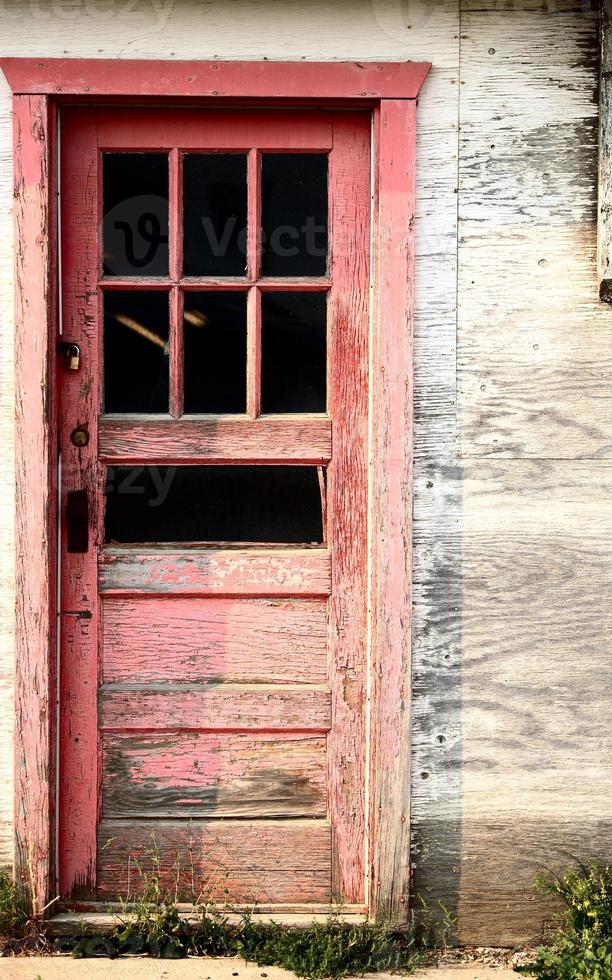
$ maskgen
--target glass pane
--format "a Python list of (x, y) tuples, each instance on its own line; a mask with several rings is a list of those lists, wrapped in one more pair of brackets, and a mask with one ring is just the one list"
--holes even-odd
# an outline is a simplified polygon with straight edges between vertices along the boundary
[(211, 466), (112, 467), (107, 469), (105, 536), (106, 543), (220, 542), (321, 544), (323, 539), (321, 494), (317, 468), (310, 466), (238, 466), (217, 465)]
[(184, 413), (244, 413), (246, 409), (246, 377), (247, 343), (246, 311), (247, 295), (241, 292), (219, 292), (211, 293), (189, 292), (184, 295), (185, 394)]
[(265, 154), (262, 159), (262, 274), (268, 276), (319, 276), (327, 273), (327, 156), (319, 154)]
[(164, 154), (142, 153), (105, 153), (103, 157), (103, 228), (104, 274), (108, 276), (168, 276), (168, 156)]
[(262, 294), (262, 412), (270, 413), (326, 412), (326, 293), (303, 293), (275, 292)]
[(169, 409), (169, 363), (168, 350), (169, 328), (169, 301), (167, 292), (129, 292), (120, 291), (104, 293), (104, 410), (108, 413), (167, 413)]
[(183, 273), (187, 276), (244, 276), (246, 271), (247, 177), (246, 154), (189, 154), (184, 157), (183, 172), (184, 240)]

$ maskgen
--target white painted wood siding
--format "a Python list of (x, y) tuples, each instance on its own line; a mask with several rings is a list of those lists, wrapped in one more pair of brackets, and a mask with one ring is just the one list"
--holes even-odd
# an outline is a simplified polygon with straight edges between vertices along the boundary
[[(518, 941), (540, 931), (547, 908), (531, 898), (531, 879), (539, 864), (562, 860), (561, 851), (589, 854), (609, 843), (610, 760), (603, 703), (611, 633), (610, 604), (611, 309), (597, 303), (596, 258), (597, 19), (588, 2), (517, 0), (512, 6), (495, 0), (282, 0), (217, 0), (197, 5), (184, 0), (6, 0), (0, 7), (0, 49), (4, 55), (137, 58), (420, 59), (434, 62), (419, 103), (416, 298), (416, 434), (413, 813), (415, 886), (433, 900), (439, 897), (459, 916), (459, 935), (468, 942)], [(10, 862), (12, 850), (13, 523), (12, 202), (10, 94), (0, 79), (0, 858)]]

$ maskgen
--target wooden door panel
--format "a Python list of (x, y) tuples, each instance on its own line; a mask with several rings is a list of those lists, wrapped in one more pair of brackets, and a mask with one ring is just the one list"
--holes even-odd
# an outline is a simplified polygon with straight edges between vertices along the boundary
[(327, 601), (319, 599), (283, 599), (168, 597), (115, 598), (107, 595), (102, 602), (103, 651), (102, 656), (102, 683), (151, 683), (168, 682), (201, 683), (324, 684), (328, 677), (327, 652)]
[(192, 901), (194, 886), (205, 897), (223, 904), (229, 891), (235, 901), (251, 905), (255, 903), (323, 903), (329, 900), (330, 876), (331, 829), (326, 819), (282, 820), (171, 821), (145, 821), (103, 820), (99, 827), (99, 895), (107, 900), (141, 891), (145, 874), (159, 873), (161, 887), (187, 901)]
[[(133, 859), (146, 869), (157, 849), (169, 889), (173, 865), (189, 863), (198, 849), (197, 887), (221, 870), (218, 896), (239, 902), (326, 903), (336, 896), (353, 905), (366, 901), (367, 487), (369, 317), (370, 117), (363, 112), (80, 109), (65, 111), (63, 173), (63, 224), (73, 237), (65, 245), (64, 320), (74, 341), (85, 317), (80, 374), (63, 378), (61, 444), (67, 461), (62, 496), (84, 486), (91, 498), (88, 554), (63, 556), (62, 691), (60, 869), (62, 895), (71, 898), (113, 897), (128, 890), (121, 880)], [(120, 265), (120, 276), (104, 275), (100, 247), (103, 152), (168, 152), (168, 275), (139, 278), (136, 266)], [(305, 213), (329, 216), (328, 270), (315, 276), (262, 278), (261, 221), (266, 152), (326, 154), (327, 207)], [(247, 154), (247, 216), (244, 275), (224, 278), (185, 277), (182, 255), (184, 153), (236, 151)], [(226, 290), (245, 295), (243, 333), (245, 415), (183, 414), (185, 406), (207, 405), (188, 398), (185, 295)], [(310, 294), (302, 309), (315, 308), (314, 292), (325, 298), (323, 320), (312, 320), (321, 371), (314, 403), (328, 412), (302, 414), (291, 399), (274, 403), (288, 414), (261, 415), (268, 396), (264, 380), (270, 292)], [(166, 377), (167, 395), (156, 401), (106, 400), (106, 405), (140, 405), (138, 413), (104, 415), (101, 376), (125, 391), (140, 369), (146, 385), (149, 367), (102, 343), (105, 311), (168, 358), (152, 377)], [(157, 467), (183, 467), (172, 477), (184, 496), (166, 496), (170, 522), (124, 498), (120, 523), (111, 519), (120, 493), (142, 492), (112, 482), (120, 467)], [(193, 515), (215, 510), (210, 472), (261, 466), (311, 467), (312, 494), (300, 498), (296, 483), (252, 480), (253, 472), (233, 473), (247, 491), (222, 498), (231, 523), (198, 521)], [(275, 516), (289, 514), (299, 528), (276, 538), (263, 520), (233, 526), (234, 515), (265, 499)], [(296, 332), (279, 370), (285, 390), (309, 377)], [(229, 320), (198, 321), (197, 329), (224, 330)], [(81, 447), (72, 439), (76, 427), (86, 427), (90, 437)], [(208, 483), (196, 480), (198, 467), (209, 467)], [(283, 325), (305, 322), (300, 309)], [(282, 318), (293, 307), (283, 297)], [(159, 324), (146, 320), (154, 306)]]
[(101, 593), (210, 595), (327, 596), (331, 590), (331, 555), (324, 549), (194, 549), (108, 549), (99, 556), (99, 589)]
[(182, 817), (268, 817), (327, 816), (326, 779), (326, 738), (321, 735), (283, 733), (223, 734), (167, 731), (162, 734), (104, 732), (102, 738), (103, 762), (103, 817), (163, 818)]
[(99, 687), (98, 704), (98, 716), (100, 729), (143, 730), (170, 730), (193, 729), (218, 731), (256, 729), (327, 731), (331, 728), (331, 698), (329, 689), (323, 685), (231, 684), (187, 684), (163, 682), (157, 685), (132, 684), (106, 684)]

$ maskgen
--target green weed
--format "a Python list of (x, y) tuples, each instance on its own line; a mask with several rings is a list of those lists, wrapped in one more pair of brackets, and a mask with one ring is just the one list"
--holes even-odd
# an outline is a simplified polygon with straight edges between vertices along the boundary
[(561, 875), (551, 874), (547, 877), (538, 879), (535, 883), (541, 892), (556, 895), (564, 902), (564, 908), (558, 928), (549, 945), (538, 950), (535, 962), (530, 966), (519, 968), (517, 972), (536, 977), (540, 980), (612, 980), (612, 872), (609, 866), (594, 862), (584, 864), (577, 862), (577, 867)]
[(7, 873), (0, 871), (0, 937), (5, 938), (14, 936), (16, 932), (20, 931), (26, 923), (28, 917), (11, 876)]

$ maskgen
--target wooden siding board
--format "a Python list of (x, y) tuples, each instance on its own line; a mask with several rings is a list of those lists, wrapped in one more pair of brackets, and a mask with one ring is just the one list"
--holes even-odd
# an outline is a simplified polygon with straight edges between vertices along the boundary
[[(432, 818), (414, 827), (415, 849), (415, 889), (434, 907), (439, 900), (449, 904), (459, 917), (458, 941), (486, 945), (514, 946), (524, 942), (548, 941), (558, 922), (560, 907), (550, 896), (534, 897), (533, 880), (547, 867), (562, 868), (569, 864), (568, 856), (581, 854), (608, 860), (612, 841), (612, 833), (608, 821), (589, 816), (579, 821), (560, 819), (547, 811), (545, 816), (514, 816), (510, 820), (493, 816), (455, 820), (450, 834), (448, 821)], [(455, 835), (459, 839), (462, 861), (458, 863), (455, 847), (447, 847)]]
[[(461, 119), (459, 201), (459, 288), (461, 296), (458, 355), (462, 453), (471, 456), (495, 455), (541, 458), (594, 458), (611, 454), (612, 376), (606, 310), (597, 303), (596, 234), (597, 77), (598, 29), (596, 9), (579, 11), (574, 3), (563, 1), (553, 17), (527, 8), (505, 13), (466, 2), (462, 12)], [(528, 64), (521, 54), (529, 49)]]
[[(603, 841), (609, 841), (612, 830), (607, 814), (612, 774), (606, 703), (612, 677), (607, 652), (612, 624), (607, 597), (611, 590), (612, 547), (605, 531), (610, 517), (606, 506), (612, 472), (609, 462), (508, 460), (470, 461), (463, 484), (457, 487), (465, 520), (454, 531), (450, 528), (415, 562), (415, 604), (424, 626), (415, 640), (413, 767), (413, 857), (415, 864), (415, 889), (432, 898), (442, 894), (458, 921), (458, 938), (464, 942), (519, 941), (536, 934), (548, 912), (546, 903), (534, 897), (532, 880), (540, 865), (552, 863), (545, 856), (547, 838), (560, 863), (567, 863), (569, 853), (587, 857), (593, 846), (593, 826), (598, 823)], [(454, 501), (436, 486), (432, 469), (421, 477), (430, 484), (415, 531), (416, 540), (426, 535), (440, 508), (435, 494), (442, 494), (452, 509)], [(460, 593), (443, 589), (449, 554), (461, 569)], [(528, 837), (516, 845), (517, 828), (525, 824)], [(486, 871), (478, 872), (473, 862), (486, 862)]]
[(104, 791), (102, 805), (102, 817), (195, 818), (208, 816), (223, 817), (326, 817), (326, 740), (324, 736), (286, 733), (222, 734), (190, 733), (122, 734), (109, 732), (103, 735)]
[(327, 604), (325, 600), (307, 599), (239, 599), (182, 597), (142, 598), (105, 598), (103, 604), (103, 679), (105, 683), (205, 682), (304, 683), (321, 684), (327, 681)]

